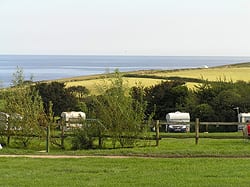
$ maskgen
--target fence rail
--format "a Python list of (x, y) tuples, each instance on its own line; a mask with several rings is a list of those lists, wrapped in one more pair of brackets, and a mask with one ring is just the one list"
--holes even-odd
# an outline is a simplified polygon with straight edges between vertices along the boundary
[[(198, 144), (200, 138), (205, 138), (224, 139), (229, 139), (227, 138), (234, 139), (241, 139), (248, 138), (249, 140), (248, 134), (244, 133), (243, 128), (249, 123), (237, 122), (201, 122), (198, 117), (195, 122), (173, 122), (169, 123), (165, 121), (160, 121), (158, 122), (156, 121), (153, 126), (155, 127), (156, 137), (156, 142), (157, 140), (157, 139), (166, 138), (190, 138), (194, 137), (195, 141), (195, 144)], [(208, 127), (211, 126), (217, 126), (215, 127), (224, 126), (233, 126), (242, 127), (242, 135), (234, 136), (225, 135), (221, 136), (210, 136), (206, 134), (205, 137), (203, 134), (201, 137), (200, 132), (200, 130), (201, 126), (205, 126), (206, 127), (205, 132), (208, 132)], [(179, 125), (189, 125), (194, 127), (194, 133), (190, 134), (190, 133), (180, 135), (175, 133), (174, 135), (172, 134), (167, 134), (161, 135), (156, 132), (159, 131), (160, 126), (169, 125)], [(158, 144), (159, 144), (159, 142), (155, 143)], [(155, 124), (159, 123), (158, 124), (158, 125)]]
[[(244, 127), (248, 124), (246, 123), (232, 122), (200, 122), (198, 118), (197, 118), (195, 122), (178, 122), (168, 123), (164, 121), (157, 120), (152, 123), (151, 127), (153, 126), (155, 129), (155, 135), (152, 135), (152, 140), (153, 138), (156, 142), (156, 146), (158, 146), (162, 138), (194, 138), (195, 140), (195, 144), (198, 144), (200, 138), (209, 138), (222, 139), (231, 138), (233, 139), (246, 138), (246, 136), (244, 137), (242, 133), (242, 136), (238, 135), (233, 137), (228, 135), (221, 136), (217, 136), (201, 135), (200, 132), (200, 127), (205, 125), (207, 129), (210, 126), (235, 126), (235, 125)], [(170, 124), (183, 124), (181, 125), (187, 124), (193, 127), (194, 127), (194, 133), (178, 134), (177, 133), (173, 134), (160, 134), (160, 127), (164, 125), (168, 125)], [(61, 129), (61, 132), (55, 135), (51, 134), (50, 135), (49, 129), (51, 128), (47, 128), (47, 142), (50, 142), (49, 138), (60, 138), (61, 140), (60, 144), (63, 149), (64, 147), (64, 139), (68, 136), (70, 136), (69, 132), (65, 133), (65, 128), (62, 127), (67, 125), (65, 121), (58, 125), (62, 125), (60, 129)], [(100, 128), (105, 128), (105, 126), (97, 119), (86, 119), (85, 122), (90, 123), (96, 123), (96, 125)], [(0, 136), (18, 136), (18, 134), (13, 133), (5, 133), (8, 132), (3, 129), (0, 132)], [(78, 125), (79, 121), (73, 121)], [(5, 123), (1, 123), (1, 125), (6, 125), (6, 121)], [(99, 136), (105, 136), (105, 134), (103, 134)], [(33, 136), (35, 135), (30, 135)]]

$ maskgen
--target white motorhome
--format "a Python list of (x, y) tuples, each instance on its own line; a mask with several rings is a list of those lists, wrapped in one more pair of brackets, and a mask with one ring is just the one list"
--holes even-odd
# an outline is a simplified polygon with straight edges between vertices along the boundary
[(177, 112), (168, 113), (166, 116), (167, 125), (166, 126), (166, 131), (169, 132), (189, 132), (190, 130), (190, 124), (188, 124), (190, 121), (190, 114), (185, 112), (181, 112), (177, 111)]
[[(241, 123), (245, 123), (250, 122), (250, 113), (239, 113), (238, 116), (238, 122)], [(238, 130), (243, 130), (244, 126), (245, 125), (238, 125)]]
[(65, 123), (66, 128), (75, 127), (81, 127), (82, 125), (82, 121), (86, 119), (86, 114), (84, 112), (78, 111), (71, 111), (69, 112), (62, 112), (61, 115), (61, 119), (63, 123)]

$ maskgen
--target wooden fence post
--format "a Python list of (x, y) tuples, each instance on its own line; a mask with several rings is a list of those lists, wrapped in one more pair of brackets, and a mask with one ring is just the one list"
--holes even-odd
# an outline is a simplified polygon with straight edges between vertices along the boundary
[(50, 149), (49, 145), (50, 147), (49, 143), (50, 145), (50, 125), (49, 123), (47, 127), (47, 131), (46, 144), (46, 152), (49, 153)]
[(156, 127), (156, 146), (160, 145), (159, 144), (159, 120), (156, 120), (155, 129)]
[(66, 126), (66, 124), (64, 120), (62, 120), (61, 125), (61, 148), (64, 149), (64, 129)]
[(198, 144), (199, 136), (199, 118), (196, 118), (195, 127), (195, 144), (197, 145)]
[(7, 146), (9, 146), (10, 142), (10, 133), (11, 133), (10, 129), (10, 125), (8, 123), (7, 130)]

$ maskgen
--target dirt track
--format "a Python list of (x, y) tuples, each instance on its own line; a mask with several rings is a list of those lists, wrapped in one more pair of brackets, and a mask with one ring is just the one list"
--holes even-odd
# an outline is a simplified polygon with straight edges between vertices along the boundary
[(165, 158), (206, 158), (239, 158), (250, 159), (250, 156), (246, 156), (228, 155), (188, 155), (148, 155), (132, 155), (128, 156), (116, 155), (0, 155), (0, 158), (47, 158), (51, 159), (70, 158), (78, 158), (76, 159), (83, 158), (109, 158), (113, 159), (130, 158), (146, 158), (150, 159)]
[(80, 155), (0, 155), (0, 157), (14, 158), (18, 157), (29, 158), (56, 158), (54, 159), (59, 158), (131, 158), (131, 156), (96, 156)]

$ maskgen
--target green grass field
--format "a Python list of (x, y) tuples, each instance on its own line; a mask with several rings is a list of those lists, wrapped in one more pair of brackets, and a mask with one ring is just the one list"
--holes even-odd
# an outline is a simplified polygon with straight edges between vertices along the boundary
[(231, 186), (249, 186), (250, 175), (249, 174), (250, 159), (225, 158), (183, 158), (179, 159), (163, 158), (118, 158), (114, 159), (106, 158), (57, 159), (26, 158), (0, 158), (0, 186), (74, 186), (184, 186), (188, 187), (199, 186), (203, 187), (214, 186), (226, 187)]
[[(66, 150), (61, 150), (52, 146), (50, 154), (41, 152), (45, 148), (45, 144), (34, 144), (30, 147), (24, 149), (12, 147), (10, 148), (4, 147), (0, 152), (0, 154), (9, 154), (16, 155), (20, 154), (53, 155), (89, 155), (93, 156), (110, 155), (122, 155), (131, 156), (128, 158), (104, 158), (100, 157), (80, 158), (0, 158), (0, 186), (178, 186), (200, 186), (204, 187), (209, 186), (249, 186), (250, 174), (249, 176), (250, 156), (250, 141), (245, 139), (239, 139), (241, 133), (201, 133), (201, 138), (198, 145), (195, 145), (195, 138), (181, 138), (186, 134), (179, 134), (180, 138), (163, 138), (157, 148), (154, 141), (150, 141), (147, 147), (142, 146), (131, 148), (123, 148), (111, 149), (107, 144), (105, 149), (82, 150), (72, 151), (68, 146)], [(206, 136), (226, 136), (231, 136), (231, 139), (219, 139), (209, 138)], [(161, 133), (162, 136), (168, 133)]]
[[(104, 141), (104, 149), (75, 150), (77, 151), (71, 150), (70, 138), (65, 138), (65, 150), (62, 150), (58, 147), (50, 145), (50, 155), (110, 155), (140, 156), (165, 157), (194, 157), (198, 156), (227, 157), (250, 157), (250, 140), (248, 140), (241, 138), (241, 133), (200, 133), (199, 145), (195, 145), (195, 141), (194, 134), (191, 134), (192, 138), (186, 138), (182, 137), (186, 134), (182, 133), (179, 137), (167, 138), (163, 138), (161, 139), (158, 147), (155, 146), (156, 142), (155, 140), (150, 140), (146, 142), (142, 142), (137, 146), (133, 148), (119, 148), (113, 149), (110, 141)], [(40, 152), (45, 150), (45, 140), (42, 142), (34, 142), (27, 148), (16, 148), (15, 143), (13, 143), (11, 147), (4, 147), (1, 151), (0, 149), (0, 154), (48, 154)], [(212, 137), (216, 137), (221, 136), (227, 136), (227, 139), (216, 139)], [(162, 136), (169, 134), (167, 133), (163, 133)], [(173, 136), (177, 136), (174, 133)]]

